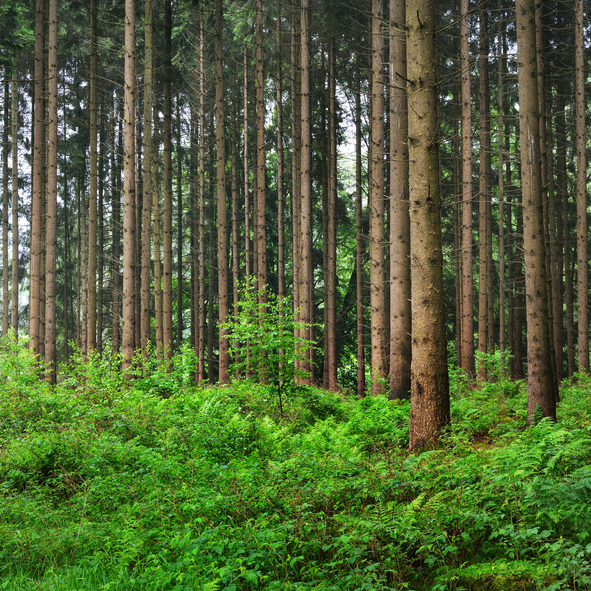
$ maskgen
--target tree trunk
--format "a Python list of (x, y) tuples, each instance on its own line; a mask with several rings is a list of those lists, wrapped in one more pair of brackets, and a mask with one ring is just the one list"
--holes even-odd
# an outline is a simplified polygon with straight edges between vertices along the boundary
[(369, 189), (370, 235), (370, 295), (371, 317), (372, 382), (371, 391), (373, 396), (386, 393), (386, 380), (388, 373), (387, 342), (387, 321), (385, 291), (385, 209), (384, 182), (384, 91), (382, 74), (383, 54), (382, 20), (383, 16), (382, 0), (372, 0), (372, 16), (371, 91), (370, 96), (371, 106), (369, 159), (370, 181)]
[(406, 35), (399, 25), (406, 21), (405, 3), (395, 0), (390, 0), (390, 154), (390, 388), (389, 397), (406, 399), (410, 397), (411, 381), (411, 332), (410, 239), (408, 165), (408, 119), (407, 96), (405, 87), (406, 77)]
[(11, 326), (16, 337), (18, 337), (18, 306), (19, 284), (18, 255), (18, 241), (19, 237), (18, 228), (18, 135), (17, 86), (17, 58), (15, 57), (13, 69), (12, 87), (12, 188), (12, 261)]
[(134, 302), (135, 278), (135, 124), (135, 0), (125, 0), (125, 72), (124, 95), (124, 166), (123, 209), (123, 325), (122, 338), (122, 368), (124, 372), (131, 366), (135, 345), (135, 307)]
[[(276, 100), (277, 124), (277, 177), (278, 221), (278, 249), (277, 262), (278, 284), (278, 294), (280, 301), (286, 296), (285, 278), (285, 205), (284, 182), (284, 168), (283, 127), (283, 86), (282, 82), (283, 76), (281, 57), (277, 61), (277, 77)], [(281, 7), (279, 0), (277, 2), (277, 34), (276, 41), (278, 54), (281, 56)]]
[(172, 313), (172, 167), (172, 98), (171, 81), (172, 77), (171, 48), (172, 22), (172, 0), (165, 0), (164, 53), (164, 92), (163, 115), (163, 168), (164, 180), (163, 195), (164, 199), (163, 206), (163, 316), (163, 351), (165, 358), (171, 358), (172, 354), (173, 340)]
[(88, 321), (86, 350), (89, 352), (96, 348), (96, 285), (97, 263), (97, 204), (98, 182), (98, 119), (97, 115), (98, 109), (97, 99), (98, 69), (97, 0), (91, 0), (90, 13), (90, 99), (89, 103), (90, 119), (90, 173), (89, 202), (88, 249)]
[(590, 370), (589, 361), (588, 272), (587, 242), (588, 238), (587, 203), (586, 138), (585, 107), (584, 52), (584, 23), (583, 0), (576, 0), (575, 5), (575, 104), (576, 116), (575, 125), (577, 164), (577, 251), (578, 325), (578, 348), (579, 370), (588, 374)]
[(406, 0), (407, 48), (409, 169), (411, 239), (412, 325), (411, 408), (409, 434), (409, 449), (417, 449), (434, 441), (450, 421), (449, 381), (447, 366), (443, 281), (442, 273), (443, 265), (441, 233), (440, 173), (437, 135), (438, 121), (437, 112), (435, 34), (436, 22), (434, 0)]
[(8, 278), (8, 208), (8, 179), (9, 177), (8, 164), (10, 148), (10, 144), (8, 140), (10, 123), (9, 118), (11, 108), (9, 99), (10, 95), (10, 80), (8, 66), (4, 67), (4, 101), (3, 105), (4, 113), (4, 121), (2, 157), (2, 268), (2, 335), (6, 336), (9, 326), (9, 292), (8, 287), (9, 283)]
[(460, 41), (460, 56), (462, 111), (462, 277), (463, 318), (462, 323), (462, 367), (470, 376), (474, 376), (475, 368), (474, 352), (473, 287), (473, 264), (472, 203), (473, 199), (472, 188), (472, 114), (470, 80), (469, 39), (469, 0), (461, 0)]
[(505, 254), (504, 201), (505, 197), (504, 178), (504, 104), (506, 57), (505, 53), (506, 41), (502, 23), (501, 0), (499, 0), (498, 45), (499, 49), (498, 55), (498, 172), (499, 232), (499, 347), (501, 354), (505, 354), (506, 346), (505, 334), (506, 330), (506, 313), (505, 306), (506, 302), (505, 285)]
[(48, 55), (48, 167), (46, 221), (46, 253), (45, 278), (46, 286), (45, 290), (46, 304), (45, 356), (46, 378), (50, 384), (56, 384), (57, 372), (56, 339), (57, 334), (56, 325), (56, 260), (57, 238), (57, 168), (58, 126), (57, 81), (58, 75), (57, 52), (57, 0), (49, 0)]
[(42, 215), (43, 209), (43, 142), (44, 138), (43, 127), (44, 116), (43, 93), (44, 24), (44, 0), (36, 0), (35, 17), (35, 42), (34, 127), (33, 131), (34, 137), (33, 152), (32, 185), (31, 191), (32, 195), (30, 269), (29, 333), (31, 343), (31, 347), (35, 355), (40, 354), (41, 279), (41, 269), (43, 221)]
[(542, 197), (540, 155), (539, 121), (536, 64), (535, 4), (533, 0), (517, 0), (516, 8), (517, 18), (519, 109), (524, 230), (524, 244), (526, 275), (526, 294), (528, 361), (528, 424), (534, 422), (538, 407), (544, 416), (555, 419), (556, 415), (554, 386), (552, 376), (550, 346), (548, 335), (548, 320)]
[(145, 357), (148, 353), (147, 348), (150, 340), (151, 326), (150, 300), (151, 296), (151, 249), (152, 229), (151, 225), (153, 192), (152, 181), (152, 115), (153, 103), (152, 99), (153, 91), (153, 45), (152, 41), (153, 19), (153, 0), (145, 0), (145, 7), (144, 42), (145, 46), (144, 67), (144, 112), (143, 163), (142, 255), (141, 294), (141, 348)]
[[(229, 308), (228, 277), (228, 239), (225, 165), (226, 167), (225, 145), (224, 83), (223, 76), (222, 46), (223, 42), (223, 0), (216, 0), (216, 23), (215, 46), (216, 81), (216, 145), (217, 161), (216, 165), (217, 179), (217, 229), (219, 316), (220, 323), (228, 322)], [(226, 330), (219, 329), (219, 383), (227, 383), (229, 379), (228, 373), (230, 360), (229, 353), (229, 343)]]

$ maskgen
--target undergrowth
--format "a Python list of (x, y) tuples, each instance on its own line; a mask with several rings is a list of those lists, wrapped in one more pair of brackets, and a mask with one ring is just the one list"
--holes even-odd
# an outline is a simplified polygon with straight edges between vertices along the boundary
[(37, 378), (38, 368), (27, 349), (6, 338), (0, 347), (0, 590), (126, 590), (373, 589), (455, 590), (466, 589), (591, 589), (591, 385), (584, 375), (562, 387), (557, 424), (545, 421), (525, 430), (526, 396), (523, 384), (500, 381), (473, 391), (457, 386), (452, 404), (453, 424), (441, 449), (407, 454), (409, 403), (376, 398), (354, 399), (308, 387), (293, 387), (285, 396), (281, 413), (272, 387), (244, 381), (227, 386), (196, 388), (190, 379), (195, 360), (188, 350), (175, 357), (170, 368), (161, 368), (155, 360), (137, 361), (137, 379), (121, 379), (117, 358), (109, 354), (74, 363), (53, 389)]

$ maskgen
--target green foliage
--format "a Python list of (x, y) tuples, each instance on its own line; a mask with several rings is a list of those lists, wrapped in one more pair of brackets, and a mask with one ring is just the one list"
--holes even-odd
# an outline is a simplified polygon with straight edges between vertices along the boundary
[(307, 326), (295, 321), (292, 304), (289, 298), (280, 299), (265, 286), (256, 291), (253, 278), (249, 278), (241, 285), (238, 313), (230, 317), (229, 321), (221, 325), (221, 330), (225, 331), (231, 344), (231, 352), (234, 360), (230, 369), (234, 374), (242, 376), (251, 375), (260, 383), (275, 385), (280, 411), (283, 412), (283, 393), (292, 391), (295, 378), (304, 379), (310, 375), (301, 369), (296, 362), (304, 360), (304, 354), (311, 345), (309, 341), (296, 335), (297, 330), (303, 329)]
[(275, 387), (240, 380), (228, 386), (198, 388), (193, 385), (194, 354), (186, 349), (164, 369), (153, 356), (136, 360), (137, 379), (122, 379), (117, 355), (77, 359), (53, 388), (38, 378), (38, 364), (25, 346), (4, 338), (0, 352), (0, 589), (172, 590), (329, 589), (342, 590), (591, 589), (591, 381), (583, 375), (562, 388), (557, 424), (545, 420), (525, 430), (527, 396), (522, 385), (499, 381), (453, 397), (453, 423), (444, 448), (407, 454), (409, 403), (370, 397), (354, 401), (315, 388), (295, 387), (280, 413), (272, 403)]

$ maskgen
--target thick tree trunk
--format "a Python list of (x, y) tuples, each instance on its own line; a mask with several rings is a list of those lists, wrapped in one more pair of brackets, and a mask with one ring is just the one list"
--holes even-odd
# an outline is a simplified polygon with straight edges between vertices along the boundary
[(407, 96), (405, 86), (406, 76), (406, 36), (400, 25), (406, 21), (405, 2), (390, 0), (390, 169), (390, 389), (389, 398), (406, 398), (410, 397), (411, 381), (411, 333), (410, 236), (408, 168), (408, 117)]
[(540, 157), (539, 121), (536, 64), (535, 4), (533, 0), (517, 0), (516, 10), (517, 18), (519, 109), (521, 155), (521, 169), (524, 227), (524, 244), (526, 275), (526, 291), (528, 362), (528, 425), (534, 421), (538, 409), (547, 417), (556, 418), (554, 384), (552, 378), (551, 357), (548, 330), (547, 288), (546, 277)]
[(435, 33), (436, 25), (434, 0), (406, 0), (408, 103), (409, 170), (411, 239), (412, 323), (411, 409), (409, 433), (409, 448), (414, 449), (427, 445), (437, 438), (450, 420), (449, 382), (447, 365), (443, 281), (442, 273), (443, 265), (441, 234), (440, 174), (437, 135), (438, 122), (437, 111)]

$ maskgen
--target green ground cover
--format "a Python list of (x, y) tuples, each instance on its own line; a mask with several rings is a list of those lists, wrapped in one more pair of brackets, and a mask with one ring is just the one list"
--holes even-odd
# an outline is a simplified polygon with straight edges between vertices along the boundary
[(584, 375), (562, 388), (557, 424), (544, 421), (525, 430), (525, 386), (500, 380), (473, 392), (462, 386), (461, 376), (453, 372), (453, 426), (441, 448), (407, 454), (409, 403), (367, 398), (361, 400), (304, 387), (284, 392), (282, 414), (273, 388), (242, 381), (226, 387), (195, 388), (190, 381), (194, 358), (187, 352), (177, 356), (169, 373), (150, 361), (142, 377), (125, 381), (111, 356), (73, 365), (54, 389), (39, 379), (29, 351), (5, 339), (0, 348), (0, 590), (144, 590), (431, 589), (591, 589), (591, 382)]

